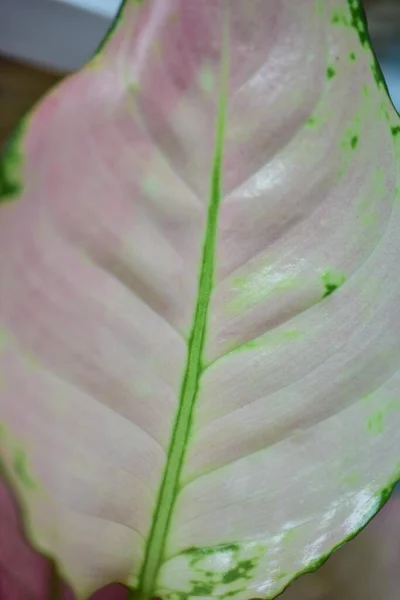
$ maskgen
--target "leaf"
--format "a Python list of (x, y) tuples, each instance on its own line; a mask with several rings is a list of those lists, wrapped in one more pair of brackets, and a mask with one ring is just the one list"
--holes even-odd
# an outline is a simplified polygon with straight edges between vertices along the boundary
[(379, 597), (388, 600), (396, 600), (398, 596), (398, 589), (400, 581), (397, 567), (400, 550), (400, 538), (399, 534), (400, 518), (400, 505), (398, 492), (396, 493), (374, 521), (354, 540), (347, 544), (336, 553), (332, 557), (319, 571), (301, 578), (291, 586), (282, 596), (282, 600), (354, 600), (374, 600)]
[(26, 534), (36, 549), (53, 558), (79, 599), (106, 584), (118, 581), (136, 590), (132, 597), (160, 596), (165, 600), (273, 598), (299, 573), (315, 569), (339, 544), (355, 535), (385, 502), (400, 471), (399, 316), (399, 118), (391, 104), (371, 49), (358, 3), (341, 1), (189, 0), (127, 1), (106, 43), (88, 66), (55, 89), (25, 120), (13, 140), (2, 167), (4, 202), (0, 222), (0, 370), (1, 454), (8, 480), (23, 510)]
[[(400, 496), (396, 492), (378, 516), (356, 539), (345, 545), (325, 564), (316, 572), (300, 578), (281, 596), (282, 600), (353, 600), (374, 600), (378, 597), (382, 597), (386, 600), (397, 600), (399, 583), (398, 560), (400, 549)], [(50, 594), (46, 596), (46, 587), (41, 586), (41, 578), (43, 571), (36, 555), (21, 544), (19, 532), (15, 528), (15, 517), (5, 514), (13, 510), (10, 504), (2, 495), (2, 512), (1, 517), (8, 518), (7, 540), (12, 541), (14, 548), (10, 555), (14, 558), (8, 565), (8, 569), (15, 577), (10, 577), (5, 564), (6, 571), (0, 568), (0, 591), (7, 600), (26, 600), (29, 596), (27, 590), (31, 589), (38, 599), (59, 597)], [(126, 600), (126, 591), (116, 586), (107, 586), (93, 596), (90, 600)], [(7, 550), (3, 544), (0, 548), (0, 565), (4, 554), (7, 555)], [(72, 596), (64, 595), (61, 600), (71, 600)]]

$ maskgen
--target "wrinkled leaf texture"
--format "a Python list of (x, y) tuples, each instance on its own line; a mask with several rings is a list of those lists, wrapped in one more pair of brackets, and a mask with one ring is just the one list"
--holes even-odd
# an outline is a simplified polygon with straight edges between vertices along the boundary
[(107, 41), (88, 66), (61, 84), (25, 119), (11, 141), (2, 164), (0, 236), (0, 383), (1, 457), (5, 477), (22, 510), (26, 536), (36, 549), (52, 558), (79, 600), (107, 583), (118, 581), (134, 590), (132, 597), (161, 596), (164, 600), (273, 598), (300, 572), (314, 569), (336, 547), (359, 531), (385, 501), (400, 470), (400, 351), (399, 122), (369, 45), (365, 23), (356, 0), (127, 0)]

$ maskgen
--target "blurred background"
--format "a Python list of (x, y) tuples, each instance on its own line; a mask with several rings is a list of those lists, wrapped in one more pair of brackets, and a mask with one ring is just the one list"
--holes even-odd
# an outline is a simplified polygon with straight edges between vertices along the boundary
[[(0, 0), (0, 146), (20, 118), (46, 91), (66, 74), (81, 66), (91, 55), (103, 37), (118, 9), (121, 0)], [(283, 594), (281, 600), (400, 600), (400, 492), (397, 491), (384, 509), (362, 533), (333, 555), (318, 572), (302, 577)], [(400, 0), (364, 0), (373, 45), (387, 82), (395, 106), (400, 112)], [(0, 523), (1, 539), (14, 540), (17, 560), (13, 561), (12, 582), (9, 578), (11, 570), (7, 571), (5, 545), (0, 542), (0, 600), (46, 600), (41, 596), (26, 595), (26, 572), (44, 573), (48, 569), (51, 577), (51, 565), (25, 546), (23, 552), (18, 548), (24, 544), (13, 507), (4, 500), (4, 504), (10, 515)], [(123, 600), (127, 593), (122, 587), (112, 587), (96, 594), (94, 600)], [(73, 595), (64, 587), (57, 598), (71, 600)], [(0, 501), (6, 490), (0, 486)]]

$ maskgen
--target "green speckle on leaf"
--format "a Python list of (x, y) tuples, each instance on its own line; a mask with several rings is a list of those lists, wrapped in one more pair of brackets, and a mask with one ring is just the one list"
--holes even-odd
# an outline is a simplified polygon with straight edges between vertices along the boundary
[(357, 135), (353, 135), (350, 141), (351, 148), (354, 150), (356, 147), (358, 143), (358, 137)]
[(21, 177), (22, 173), (23, 157), (21, 146), (22, 124), (13, 134), (6, 144), (0, 158), (0, 202), (12, 200), (21, 194), (22, 190), (22, 184)]
[(362, 10), (359, 0), (348, 0), (348, 4), (351, 16), (351, 25), (357, 32), (362, 46), (365, 46), (368, 42), (368, 35), (366, 25), (365, 17)]
[(370, 101), (366, 98), (364, 99), (365, 104), (354, 116), (349, 124), (349, 126), (345, 131), (343, 136), (340, 141), (340, 145), (343, 151), (343, 155), (346, 161), (350, 160), (352, 155), (352, 151), (357, 147), (360, 137), (360, 133), (363, 127), (364, 123), (364, 115), (365, 107)]
[[(359, 0), (348, 0), (348, 6), (350, 15), (342, 11), (336, 11), (332, 14), (331, 23), (335, 25), (341, 25), (354, 28), (357, 33), (362, 47), (368, 47), (369, 40), (365, 16), (361, 4)], [(349, 56), (350, 60), (356, 60), (355, 52), (351, 52)]]
[(190, 583), (193, 589), (188, 593), (188, 597), (195, 596), (214, 597), (222, 600), (231, 596), (238, 587), (237, 592), (244, 591), (245, 587), (245, 581), (251, 579), (252, 572), (256, 567), (261, 556), (265, 556), (266, 549), (264, 545), (252, 544), (244, 548), (234, 543), (200, 548), (194, 547), (190, 548), (181, 553), (181, 555), (188, 555), (190, 568), (195, 574)]
[(332, 24), (337, 25), (341, 25), (348, 26), (349, 22), (347, 16), (344, 12), (340, 11), (335, 11), (332, 15), (331, 22)]
[(192, 547), (182, 552), (182, 554), (186, 554), (191, 556), (191, 562), (192, 566), (208, 556), (219, 554), (234, 553), (239, 551), (239, 545), (234, 543), (228, 544), (222, 544), (217, 546), (209, 547)]
[(231, 543), (229, 544), (223, 544), (215, 546), (209, 547), (191, 547), (181, 553), (184, 554), (189, 554), (199, 556), (204, 556), (217, 553), (231, 551), (239, 551), (239, 545), (235, 543)]
[(15, 451), (13, 464), (14, 470), (17, 476), (21, 482), (24, 486), (31, 489), (35, 488), (35, 484), (28, 472), (27, 462), (27, 457), (25, 451), (20, 448)]
[(324, 271), (321, 277), (324, 288), (324, 293), (323, 298), (324, 298), (330, 295), (336, 290), (344, 284), (345, 280), (345, 276), (342, 272), (331, 269)]
[(251, 560), (244, 560), (239, 562), (235, 568), (231, 569), (224, 574), (222, 578), (222, 584), (226, 584), (231, 583), (239, 579), (249, 579), (249, 572), (255, 567), (255, 563)]
[(189, 594), (189, 596), (206, 596), (211, 595), (213, 591), (215, 586), (213, 584), (194, 581), (192, 581), (193, 586)]
[(316, 118), (313, 116), (311, 116), (307, 119), (306, 123), (307, 124), (305, 125), (312, 126), (316, 124)]
[(378, 87), (383, 87), (387, 89), (386, 83), (380, 67), (377, 61), (374, 59), (371, 64), (371, 70), (376, 83)]
[(375, 80), (378, 86), (381, 85), (381, 80), (380, 75), (375, 62), (374, 61), (371, 65), (371, 70), (373, 74)]
[(399, 126), (395, 126), (391, 127), (391, 131), (393, 136), (396, 137), (398, 135), (400, 135), (400, 124)]
[(329, 66), (326, 71), (327, 77), (328, 79), (332, 79), (336, 74), (336, 70), (331, 66)]
[(384, 414), (382, 411), (378, 411), (370, 416), (367, 421), (367, 429), (370, 434), (374, 435), (378, 435), (382, 433), (384, 428)]
[(349, 60), (351, 61), (355, 61), (356, 59), (356, 54), (353, 52), (352, 51), (349, 55)]

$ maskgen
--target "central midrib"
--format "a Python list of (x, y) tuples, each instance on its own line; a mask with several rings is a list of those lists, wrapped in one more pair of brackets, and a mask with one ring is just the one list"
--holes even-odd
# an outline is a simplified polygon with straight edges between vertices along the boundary
[(227, 90), (229, 63), (228, 34), (223, 36), (222, 46), (221, 70), (214, 152), (211, 175), (209, 200), (200, 274), (196, 304), (188, 346), (186, 364), (181, 389), (178, 408), (161, 485), (159, 491), (151, 528), (147, 543), (137, 589), (133, 597), (148, 598), (153, 595), (157, 577), (163, 558), (165, 544), (178, 491), (181, 472), (184, 461), (186, 446), (191, 427), (191, 422), (199, 387), (199, 382), (202, 371), (202, 359), (208, 312), (213, 285), (217, 235), (218, 215), (221, 198), (221, 184), (222, 162), (226, 114)]

